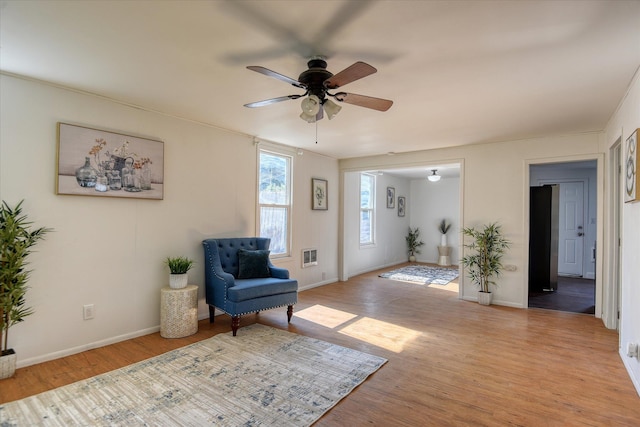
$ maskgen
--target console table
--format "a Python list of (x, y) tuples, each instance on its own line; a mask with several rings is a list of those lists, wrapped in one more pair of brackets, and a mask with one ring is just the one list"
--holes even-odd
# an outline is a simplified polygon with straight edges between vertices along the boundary
[(163, 338), (180, 338), (195, 334), (198, 330), (197, 308), (198, 286), (194, 285), (189, 285), (180, 289), (174, 289), (167, 286), (161, 289), (161, 318), (160, 333)]

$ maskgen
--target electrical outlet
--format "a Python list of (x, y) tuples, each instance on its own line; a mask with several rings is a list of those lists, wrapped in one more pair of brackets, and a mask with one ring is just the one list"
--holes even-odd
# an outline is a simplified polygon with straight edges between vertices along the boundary
[(83, 306), (83, 319), (86, 320), (93, 319), (94, 317), (94, 304), (88, 304)]
[(627, 356), (629, 357), (633, 357), (640, 358), (640, 356), (638, 352), (639, 351), (638, 346), (638, 344), (632, 343), (628, 343), (627, 352)]

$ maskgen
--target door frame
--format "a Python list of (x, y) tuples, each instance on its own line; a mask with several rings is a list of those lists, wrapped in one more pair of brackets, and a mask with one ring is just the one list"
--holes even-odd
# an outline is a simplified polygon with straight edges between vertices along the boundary
[[(525, 166), (523, 195), (525, 194), (524, 200), (523, 213), (524, 220), (523, 229), (525, 234), (523, 252), (523, 261), (523, 280), (527, 282), (529, 275), (529, 267), (528, 263), (529, 255), (529, 236), (530, 216), (529, 211), (530, 207), (529, 192), (531, 173), (531, 166), (538, 165), (565, 163), (588, 160), (596, 160), (596, 242), (603, 242), (604, 218), (604, 154), (599, 153), (590, 155), (568, 156), (549, 158), (528, 159), (524, 161)], [(603, 244), (597, 244), (596, 249), (595, 284), (596, 282), (595, 299), (595, 318), (602, 318), (603, 314)], [(528, 292), (523, 292), (522, 299), (522, 307), (528, 308)], [(522, 289), (528, 289), (528, 283), (523, 283)], [(606, 286), (610, 287), (611, 283)]]
[(622, 224), (623, 188), (621, 177), (623, 166), (622, 136), (620, 135), (609, 149), (609, 196), (607, 214), (608, 239), (604, 243), (608, 246), (607, 269), (606, 274), (608, 285), (604, 290), (603, 297), (603, 322), (607, 328), (619, 331), (620, 325), (618, 312), (622, 310), (621, 297), (621, 248), (620, 244)]

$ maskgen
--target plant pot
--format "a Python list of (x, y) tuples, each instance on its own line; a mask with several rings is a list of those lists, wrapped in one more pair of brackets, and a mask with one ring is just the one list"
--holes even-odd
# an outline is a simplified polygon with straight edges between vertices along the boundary
[(16, 369), (16, 365), (17, 355), (13, 349), (9, 349), (4, 354), (0, 356), (0, 379), (4, 379), (12, 377), (14, 374)]
[(441, 237), (441, 244), (440, 246), (446, 247), (447, 245), (447, 236), (446, 234), (442, 234)]
[(409, 256), (409, 262), (414, 262), (416, 261), (416, 257), (414, 255), (410, 255), (412, 256)]
[(175, 289), (181, 289), (187, 286), (188, 282), (188, 274), (184, 273), (185, 274), (170, 274), (170, 279), (169, 284), (170, 288)]
[(492, 292), (487, 292), (479, 291), (477, 295), (478, 303), (481, 305), (491, 305), (492, 297)]

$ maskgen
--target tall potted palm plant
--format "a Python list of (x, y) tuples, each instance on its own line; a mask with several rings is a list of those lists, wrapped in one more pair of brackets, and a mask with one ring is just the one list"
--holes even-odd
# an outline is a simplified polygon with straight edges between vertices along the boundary
[(415, 254), (421, 253), (419, 248), (424, 245), (424, 242), (420, 240), (420, 231), (417, 226), (414, 230), (409, 226), (408, 233), (405, 237), (406, 242), (409, 256), (409, 261), (413, 263), (416, 259)]
[(467, 237), (472, 239), (470, 243), (465, 243), (464, 246), (470, 252), (462, 258), (461, 262), (468, 270), (468, 275), (475, 284), (479, 286), (480, 290), (478, 294), (478, 303), (485, 305), (490, 305), (492, 294), (488, 285), (495, 285), (494, 277), (498, 277), (501, 273), (503, 266), (501, 261), (504, 254), (509, 247), (510, 243), (502, 234), (501, 227), (498, 223), (492, 223), (484, 226), (481, 230), (470, 227), (463, 228), (462, 232)]
[(28, 289), (27, 282), (31, 271), (26, 269), (27, 264), (26, 259), (31, 252), (31, 248), (51, 230), (44, 227), (32, 229), (32, 223), (27, 220), (27, 216), (22, 214), (22, 200), (13, 209), (3, 200), (0, 209), (0, 362), (0, 379), (12, 377), (15, 371), (16, 359), (15, 350), (8, 348), (8, 333), (11, 326), (24, 320), (24, 318), (33, 313), (32, 309), (26, 306), (25, 296)]

